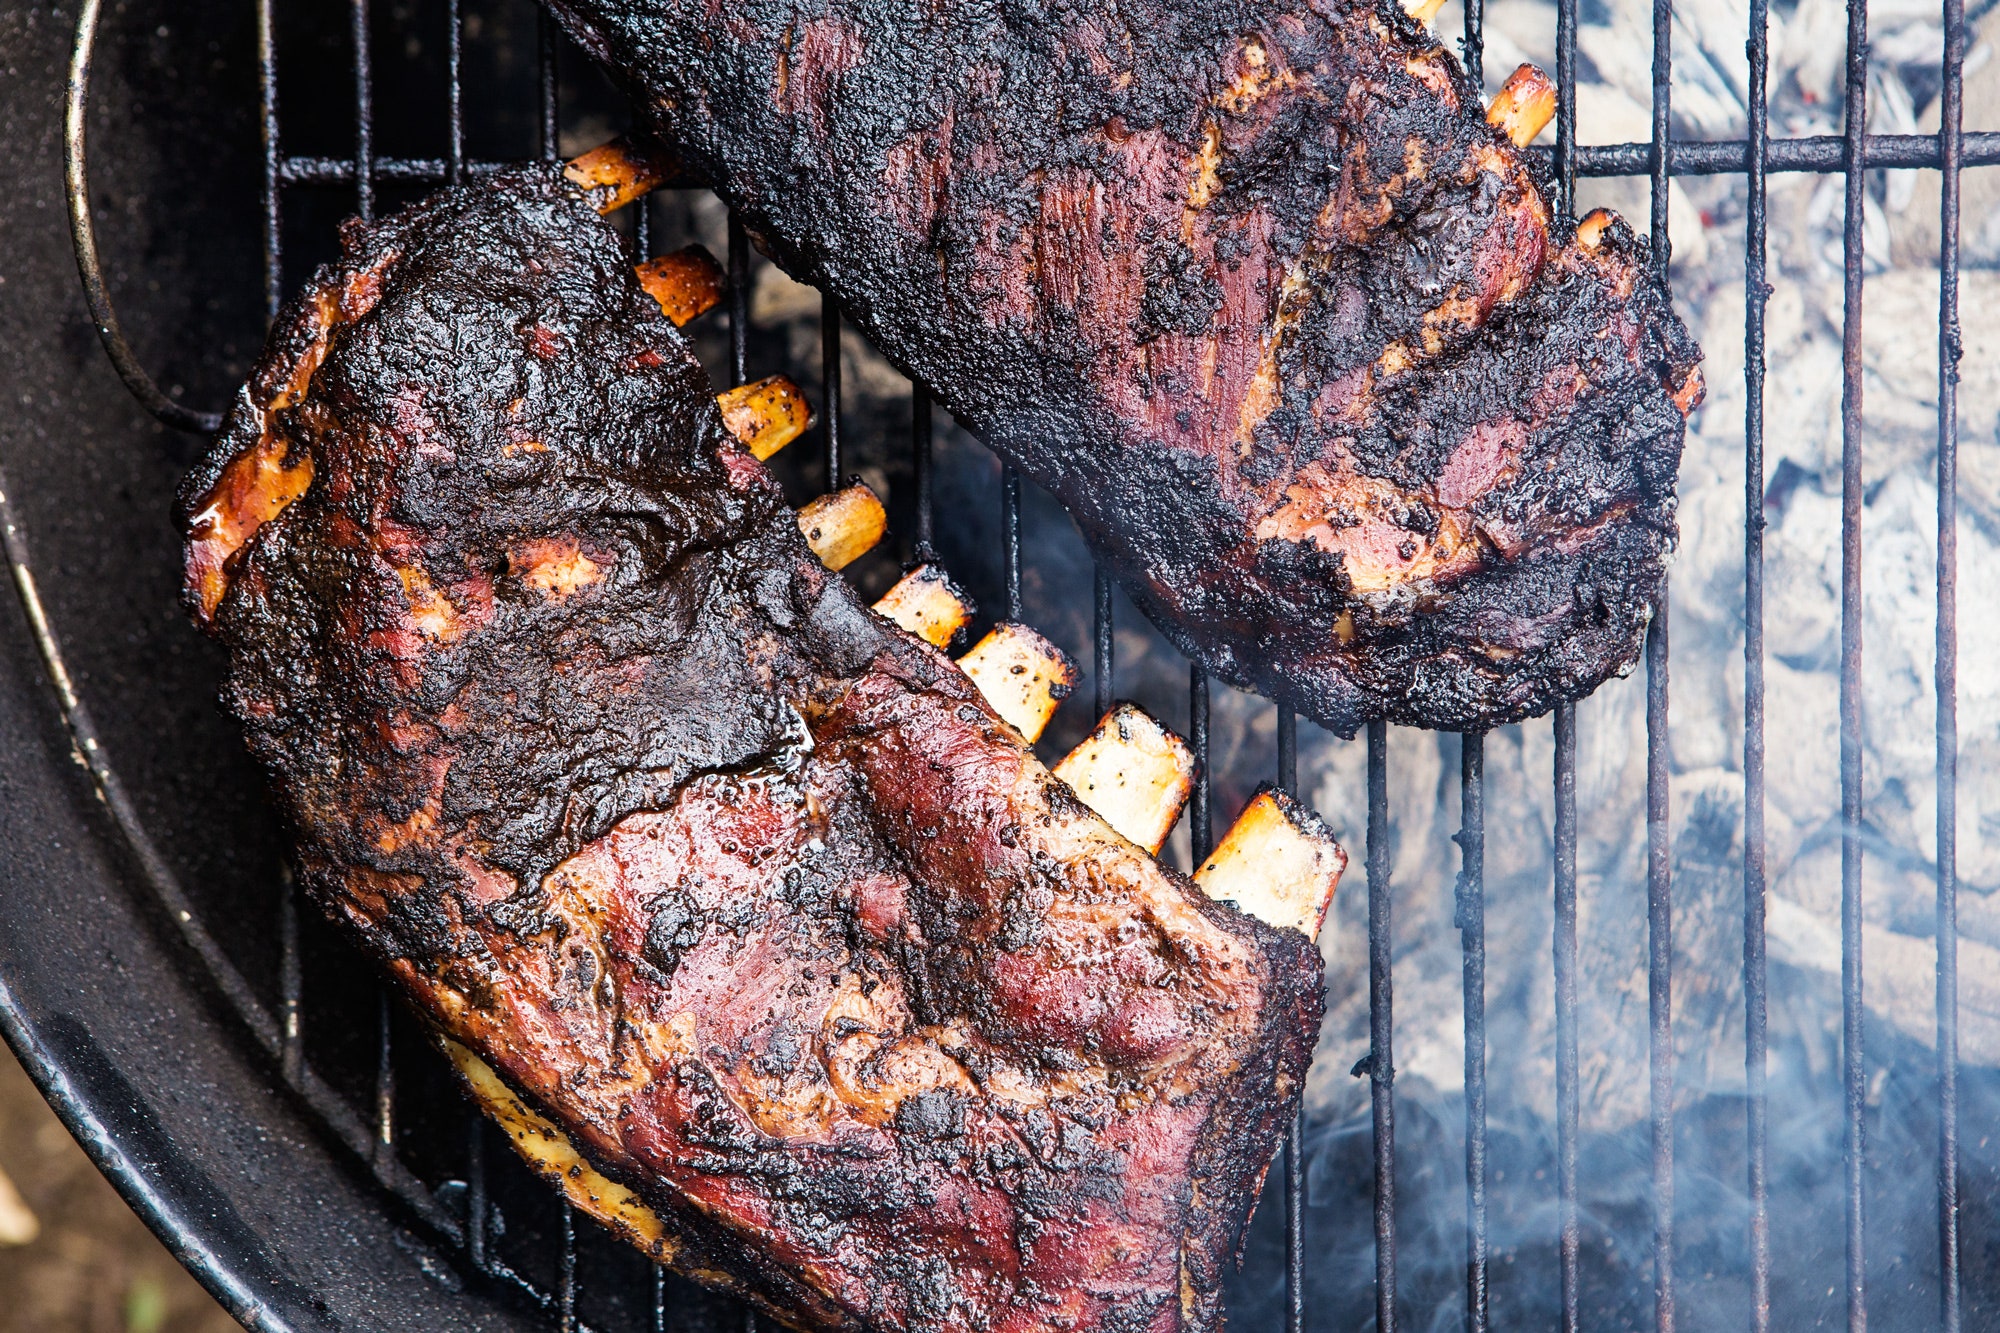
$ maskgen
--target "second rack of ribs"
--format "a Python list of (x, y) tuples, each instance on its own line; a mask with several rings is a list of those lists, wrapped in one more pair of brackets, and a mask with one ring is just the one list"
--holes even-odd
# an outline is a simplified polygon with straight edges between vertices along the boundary
[(1482, 116), (1478, 95), (1448, 51), (1388, 0), (910, 4), (903, 0), (750, 0), (721, 7), (684, 0), (549, 0), (581, 42), (630, 84), (652, 128), (725, 195), (789, 272), (838, 295), (845, 313), (975, 433), (1057, 497), (1136, 601), (1180, 648), (1231, 682), (1260, 690), (1346, 735), (1368, 718), (1468, 730), (1534, 716), (1634, 662), (1674, 539), (1673, 494), (1685, 414), (1699, 399), (1698, 354), (1630, 229), (1596, 218), (1575, 238), (1553, 221), (1536, 168)]
[(1217, 1322), (1221, 1274), (1303, 1078), (1323, 1000), (1313, 944), (1214, 903), (1081, 807), (948, 660), (871, 613), (808, 550), (771, 477), (722, 428), (705, 375), (632, 277), (625, 249), (579, 193), (548, 167), (461, 188), (346, 237), (345, 254), (290, 305), (211, 455), (186, 484), (190, 608), (230, 649), (227, 697), (296, 826), (304, 884), (379, 955), (421, 1009), (563, 1127), (594, 1165), (638, 1191), (666, 1224), (655, 1253), (806, 1328), (1201, 1330)]

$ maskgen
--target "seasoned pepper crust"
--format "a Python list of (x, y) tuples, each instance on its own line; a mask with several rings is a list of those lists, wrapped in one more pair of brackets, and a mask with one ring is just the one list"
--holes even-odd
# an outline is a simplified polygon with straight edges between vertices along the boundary
[(1621, 222), (1577, 240), (1553, 230), (1538, 171), (1482, 118), (1477, 94), (1446, 50), (1389, 2), (1023, 0), (1005, 5), (936, 5), (910, 0), (549, 0), (575, 37), (630, 83), (655, 131), (720, 188), (786, 269), (835, 293), (848, 316), (979, 436), (1061, 500), (1134, 599), (1180, 648), (1232, 683), (1257, 689), (1347, 735), (1366, 719), (1466, 730), (1526, 718), (1586, 692), (1634, 662), (1675, 536), (1673, 492), (1686, 413), (1699, 399), (1698, 355), (1638, 242)]
[(1051, 777), (951, 662), (867, 610), (809, 552), (771, 477), (723, 429), (701, 368), (635, 281), (621, 240), (550, 166), (501, 175), (343, 234), (344, 255), (287, 308), (213, 450), (182, 491), (189, 611), (230, 649), (226, 695), (295, 827), (303, 883), (382, 960), (420, 1010), (561, 1127), (593, 1164), (661, 1214), (655, 1255), (804, 1329), (1201, 1331), (1219, 1326), (1219, 1287), (1281, 1129), (1294, 1112), (1324, 1003), (1318, 954), (1304, 936), (1241, 916), (1118, 836)]

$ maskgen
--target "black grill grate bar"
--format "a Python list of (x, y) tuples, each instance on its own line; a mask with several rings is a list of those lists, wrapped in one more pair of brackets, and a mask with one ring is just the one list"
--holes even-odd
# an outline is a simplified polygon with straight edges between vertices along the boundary
[(1943, 0), (1944, 54), (1940, 110), (1940, 140), (1943, 147), (1940, 235), (1938, 486), (1935, 675), (1936, 713), (1936, 980), (1939, 1135), (1938, 1185), (1941, 1331), (1956, 1333), (1962, 1328), (1958, 1181), (1956, 805), (1957, 751), (1956, 684), (1957, 648), (1956, 488), (1957, 482), (1957, 367), (1962, 352), (1959, 319), (1959, 243), (1960, 173), (1963, 163), (1963, 81), (1966, 40), (1964, 0)]
[(376, 177), (374, 168), (372, 54), (369, 38), (370, 10), (369, 0), (350, 0), (352, 52), (354, 67), (355, 132), (352, 179), (356, 187), (358, 216), (365, 222), (373, 218)]
[(466, 1199), (465, 1246), (468, 1259), (475, 1271), (485, 1271), (488, 1266), (488, 1202), (485, 1164), (486, 1118), (477, 1107), (469, 1109), (466, 1134)]
[(1463, 34), (1461, 46), (1462, 59), (1471, 83), (1476, 88), (1484, 89), (1483, 61), (1483, 0), (1463, 0)]
[(727, 260), (731, 354), (731, 385), (740, 386), (748, 380), (747, 361), (750, 314), (750, 244), (740, 216), (732, 209), (728, 214), (727, 235)]
[(1461, 824), (1455, 840), (1460, 850), (1461, 868), (1455, 895), (1455, 923), (1461, 932), (1464, 1021), (1464, 1067), (1466, 1138), (1466, 1333), (1485, 1333), (1489, 1326), (1486, 1071), (1484, 837), (1484, 732), (1469, 732), (1461, 737)]
[(1370, 1077), (1373, 1162), (1373, 1215), (1376, 1267), (1376, 1326), (1379, 1333), (1395, 1333), (1397, 1315), (1396, 1302), (1397, 1240), (1395, 1213), (1395, 1157), (1393, 1032), (1391, 840), (1387, 788), (1387, 725), (1378, 719), (1367, 725), (1367, 861), (1370, 1006), (1370, 1048), (1366, 1066)]
[[(1847, 152), (1845, 136), (1804, 136), (1768, 140), (1767, 169), (1773, 172), (1831, 174), (1843, 169)], [(1748, 171), (1751, 143), (1746, 139), (1709, 141), (1680, 140), (1669, 143), (1668, 168), (1673, 176), (1733, 174)], [(1861, 160), (1867, 169), (1938, 169), (1943, 161), (1941, 136), (1914, 134), (1863, 135)], [(1652, 151), (1651, 143), (1577, 147), (1576, 152), (1577, 176), (1633, 176), (1649, 174)], [(1964, 133), (1963, 167), (2000, 165), (2000, 131)], [(1536, 156), (1545, 150), (1529, 149)]]
[(256, 7), (260, 111), (259, 120), (263, 177), (262, 203), (263, 221), (265, 302), (267, 322), (275, 319), (282, 301), (280, 186), (284, 167), (279, 134), (279, 110), (273, 0), (258, 0)]
[(1578, 1141), (1579, 1107), (1577, 888), (1576, 730), (1574, 704), (1562, 704), (1554, 710), (1553, 947), (1553, 981), (1557, 1031), (1556, 1070), (1557, 1169), (1561, 1327), (1564, 1333), (1576, 1333), (1580, 1327), (1579, 1306)]
[[(1658, 1333), (1673, 1333), (1677, 1323), (1674, 1278), (1674, 1061), (1672, 1013), (1673, 902), (1670, 833), (1670, 585), (1663, 580), (1646, 641), (1647, 831), (1649, 1050), (1655, 1327)], [(1663, 285), (1668, 282), (1672, 245), (1669, 227), (1673, 0), (1653, 0), (1652, 124), (1650, 205), (1651, 262)]]
[(822, 292), (820, 325), (821, 339), (823, 439), (827, 492), (837, 490), (841, 484), (841, 400), (842, 396), (841, 363), (841, 319), (834, 297)]
[[(1672, 140), (1668, 143), (1668, 168), (1672, 176), (1746, 174), (1755, 148), (1750, 139)], [(1842, 170), (1846, 149), (1842, 135), (1766, 139), (1766, 169), (1771, 172), (1829, 174)], [(1943, 136), (1918, 134), (1865, 135), (1862, 161), (1868, 169), (1940, 169), (1944, 160)], [(1577, 145), (1571, 154), (1576, 177), (1616, 177), (1650, 175), (1653, 147), (1649, 141), (1608, 145)], [(284, 185), (340, 185), (354, 181), (354, 163), (349, 159), (295, 154), (278, 159), (280, 178)], [(373, 172), (376, 182), (445, 183), (452, 178), (449, 158), (377, 157)], [(1962, 132), (1959, 164), (1966, 168), (2000, 165), (2000, 131)], [(498, 160), (464, 161), (464, 174), (476, 175), (504, 169), (512, 163)], [(1525, 153), (1559, 172), (1560, 143), (1555, 151), (1531, 145)]]
[(1115, 699), (1114, 678), (1115, 661), (1113, 580), (1101, 563), (1093, 562), (1093, 675), (1095, 712), (1100, 719), (1109, 712)]
[(446, 176), (449, 184), (458, 184), (464, 179), (465, 169), (462, 93), (463, 87), (463, 40), (461, 10), (461, 0), (446, 0), (446, 20), (448, 156)]
[(922, 563), (935, 559), (934, 547), (933, 454), (933, 416), (931, 396), (926, 386), (913, 382), (911, 387), (913, 474), (916, 531), (912, 551), (912, 562)]
[(1022, 617), (1021, 480), (1019, 473), (1011, 464), (1003, 464), (1001, 470), (1001, 525), (1003, 548), (1002, 552), (1005, 606), (1005, 619), (1018, 622)]
[[(1558, 0), (1556, 38), (1557, 72), (1556, 136), (1551, 159), (1557, 192), (1555, 213), (1566, 222), (1574, 218), (1578, 151), (1575, 143), (1576, 125), (1575, 89), (1577, 45), (1577, 0)], [(1639, 165), (1624, 174), (1639, 174), (1646, 159), (1642, 157)], [(1642, 147), (1650, 155), (1651, 146), (1626, 145), (1630, 147)]]
[(278, 900), (280, 951), (279, 981), (281, 1073), (286, 1082), (297, 1085), (303, 1072), (302, 973), (298, 910), (298, 890), (290, 865), (281, 866)]
[[(1287, 1128), (1283, 1152), (1284, 1173), (1283, 1188), (1285, 1231), (1285, 1333), (1302, 1333), (1304, 1313), (1304, 1137), (1305, 1113), (1302, 1099)], [(1276, 710), (1277, 785), (1287, 793), (1297, 795), (1297, 713), (1281, 705)]]
[(1864, 1191), (1866, 1084), (1862, 962), (1862, 823), (1865, 814), (1862, 784), (1862, 678), (1863, 347), (1864, 216), (1866, 181), (1862, 152), (1867, 110), (1867, 0), (1848, 0), (1845, 84), (1845, 209), (1843, 235), (1842, 549), (1839, 708), (1842, 837), (1841, 896), (1845, 1198), (1846, 1303), (1848, 1328), (1859, 1333), (1866, 1327)]
[(1648, 172), (1651, 182), (1650, 235), (1653, 267), (1663, 283), (1668, 280), (1671, 245), (1669, 226), (1672, 59), (1671, 54), (1673, 0), (1653, 0), (1652, 13), (1653, 58), (1652, 65), (1651, 137), (1648, 147)]
[(1745, 232), (1745, 554), (1743, 904), (1744, 949), (1747, 1241), (1750, 1259), (1749, 1321), (1751, 1333), (1769, 1333), (1771, 1271), (1767, 1169), (1767, 1085), (1768, 971), (1766, 955), (1765, 686), (1763, 603), (1765, 320), (1770, 288), (1767, 278), (1768, 0), (1751, 0), (1748, 46), (1748, 130), (1750, 147)]
[(554, 21), (547, 8), (537, 10), (538, 77), (540, 122), (539, 142), (542, 161), (554, 161), (560, 156), (559, 94), (557, 72), (557, 35)]
[(397, 1133), (394, 1066), (393, 1059), (392, 999), (387, 985), (378, 985), (376, 1012), (377, 1064), (373, 1100), (373, 1152), (379, 1168), (385, 1168), (393, 1159)]
[(1670, 837), (1669, 672), (1669, 601), (1663, 586), (1646, 641), (1647, 689), (1646, 709), (1647, 765), (1649, 1057), (1655, 1287), (1655, 1326), (1659, 1333), (1670, 1333), (1676, 1326), (1673, 1262), (1674, 1204), (1674, 1088), (1672, 1006), (1672, 866)]
[(578, 1333), (577, 1304), (579, 1291), (577, 1267), (575, 1208), (567, 1195), (558, 1191), (560, 1230), (560, 1246), (558, 1280), (558, 1318), (560, 1333)]
[(1187, 813), (1191, 851), (1191, 870), (1197, 869), (1207, 860), (1213, 849), (1212, 780), (1210, 761), (1210, 686), (1208, 674), (1199, 663), (1189, 663), (1189, 740), (1196, 766), (1195, 780)]

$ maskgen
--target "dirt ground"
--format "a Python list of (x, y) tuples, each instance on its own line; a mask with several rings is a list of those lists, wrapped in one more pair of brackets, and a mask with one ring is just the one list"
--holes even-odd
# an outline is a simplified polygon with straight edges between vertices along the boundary
[(235, 1333), (237, 1326), (171, 1257), (95, 1169), (44, 1102), (9, 1051), (0, 1044), (0, 1333)]

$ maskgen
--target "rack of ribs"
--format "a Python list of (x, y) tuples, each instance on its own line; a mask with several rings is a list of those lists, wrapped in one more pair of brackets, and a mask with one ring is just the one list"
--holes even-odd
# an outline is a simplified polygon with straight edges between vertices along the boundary
[(1675, 538), (1674, 491), (1686, 414), (1700, 401), (1699, 357), (1642, 242), (1607, 213), (1571, 229), (1552, 220), (1543, 173), (1520, 149), (1548, 119), (1549, 86), (1530, 69), (1483, 115), (1476, 88), (1420, 23), (1387, 1), (1022, 0), (1008, 5), (922, 5), (893, 0), (547, 0), (574, 37), (628, 84), (652, 133), (723, 194), (785, 270), (836, 295), (846, 316), (983, 440), (1059, 500), (1135, 601), (1178, 647), (1228, 682), (1261, 691), (1347, 736), (1367, 719), (1472, 730), (1537, 715), (1634, 664)]
[(968, 612), (937, 569), (915, 569), (872, 611), (832, 569), (881, 533), (880, 505), (851, 490), (792, 512), (760, 460), (804, 428), (808, 413), (791, 385), (768, 381), (717, 397), (673, 324), (715, 300), (713, 262), (687, 253), (638, 267), (599, 209), (631, 194), (586, 158), (453, 187), (389, 219), (344, 230), (342, 255), (287, 306), (213, 449), (182, 489), (188, 610), (229, 652), (226, 696), (294, 829), (302, 884), (380, 960), (444, 1042), (474, 1097), (578, 1204), (662, 1261), (805, 1330), (1198, 1330), (1218, 1327), (1219, 1288), (1281, 1131), (1297, 1108), (1324, 1001), (1316, 934), (1345, 858), (1314, 816), (1278, 792), (1260, 794), (1192, 880), (1156, 860), (1192, 771), (1184, 745), (1126, 705), (1051, 773), (1030, 747), (1066, 684), (1061, 656), (1024, 626), (1001, 625), (957, 664), (942, 653)]

